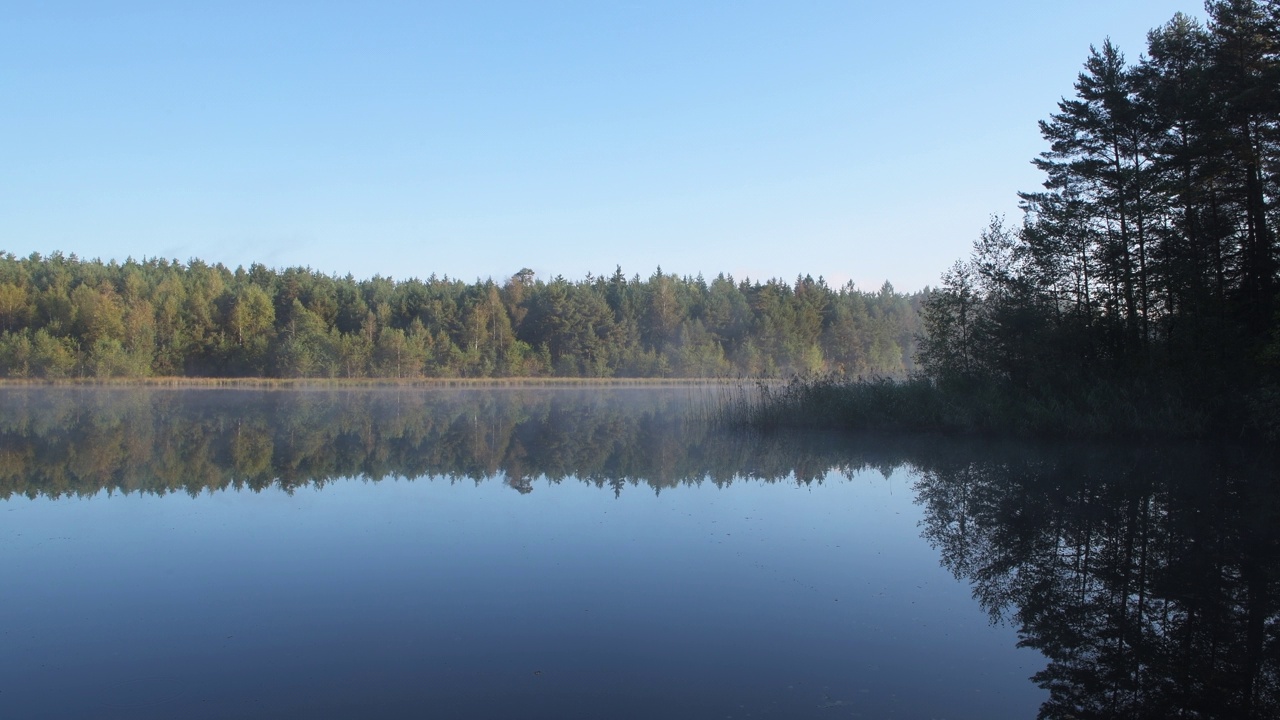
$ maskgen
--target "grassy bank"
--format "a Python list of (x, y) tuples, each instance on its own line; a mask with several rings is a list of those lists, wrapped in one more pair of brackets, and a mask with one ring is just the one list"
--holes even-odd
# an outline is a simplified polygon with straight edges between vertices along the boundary
[(944, 389), (926, 379), (895, 380), (855, 380), (826, 377), (794, 380), (784, 385), (740, 387), (724, 396), (715, 412), (716, 420), (729, 426), (765, 430), (789, 428), (940, 433), (1093, 440), (1206, 438), (1267, 440), (1276, 438), (1273, 402), (1221, 398), (1215, 403), (1193, 402), (1169, 387), (1097, 382), (1065, 394), (1014, 392), (987, 383)]

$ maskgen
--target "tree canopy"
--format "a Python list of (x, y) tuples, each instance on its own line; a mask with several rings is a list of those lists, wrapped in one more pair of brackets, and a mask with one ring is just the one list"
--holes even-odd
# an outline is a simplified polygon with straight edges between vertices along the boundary
[(1280, 4), (1273, 0), (1209, 1), (1204, 25), (1180, 13), (1149, 33), (1146, 52), (1133, 63), (1110, 41), (1091, 49), (1074, 91), (1039, 128), (1049, 147), (1034, 163), (1045, 175), (1042, 190), (1022, 193), (1023, 222), (1012, 227), (998, 217), (980, 237), (970, 258), (953, 266), (925, 305), (920, 360), (928, 375), (953, 390), (980, 385), (1023, 397), (1088, 403), (1087, 393), (1098, 388), (1142, 388), (1153, 398), (1176, 398), (1180, 404), (1222, 418), (1248, 414), (1261, 424), (1275, 423), (1280, 395), (1280, 335), (1277, 231), (1280, 190)]
[(680, 277), (657, 270), (647, 279), (615, 273), (571, 281), (559, 276), (544, 281), (526, 267), (499, 284), (491, 280), (464, 281), (434, 275), (409, 279), (336, 277), (299, 267), (276, 270), (258, 264), (234, 270), (196, 260), (183, 263), (161, 259), (107, 263), (54, 253), (48, 256), (0, 254), (0, 377), (26, 378), (182, 376), (359, 377), (459, 377), (561, 376), (576, 377), (764, 377), (823, 372), (851, 375), (903, 376), (913, 369), (918, 310), (925, 294), (901, 294), (888, 284), (871, 293), (802, 275), (794, 281)]

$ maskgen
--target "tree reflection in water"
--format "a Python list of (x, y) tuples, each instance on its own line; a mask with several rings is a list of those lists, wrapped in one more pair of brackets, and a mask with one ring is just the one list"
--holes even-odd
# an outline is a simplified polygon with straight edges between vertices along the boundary
[(972, 583), (975, 597), (993, 619), (1015, 623), (1023, 644), (1043, 652), (1049, 665), (1032, 679), (1051, 693), (1040, 714), (1045, 718), (1267, 718), (1280, 716), (1280, 614), (1280, 484), (1273, 457), (1255, 453), (1161, 448), (1120, 449), (1001, 446), (925, 438), (798, 435), (746, 436), (718, 431), (686, 410), (706, 403), (696, 390), (254, 391), (9, 389), (0, 391), (0, 495), (56, 498), (109, 492), (182, 493), (276, 487), (289, 491), (342, 478), (442, 477), (452, 481), (498, 479), (520, 492), (575, 478), (618, 494), (638, 485), (656, 491), (684, 483), (730, 484), (739, 479), (809, 483), (871, 467), (886, 472), (905, 463), (917, 469), (917, 500), (925, 508), (924, 533), (953, 574)]
[(925, 533), (953, 574), (972, 583), (975, 596), (994, 619), (1006, 618), (1019, 628), (1021, 644), (1041, 651), (1050, 662), (1033, 680), (1051, 693), (1040, 713), (1041, 718), (1271, 718), (1280, 716), (1280, 638), (1277, 634), (1277, 593), (1280, 580), (1280, 507), (1276, 473), (1269, 459), (1237, 453), (1159, 449), (1034, 452), (1021, 449), (974, 457), (936, 458), (923, 469), (917, 486), (918, 501), (926, 507)]
[(903, 462), (902, 450), (891, 446), (851, 447), (831, 436), (751, 437), (718, 431), (686, 411), (703, 403), (707, 389), (556, 389), (287, 391), (66, 389), (0, 390), (0, 498), (83, 496), (100, 492), (197, 493), (227, 489), (299, 488), (354, 476), (374, 481), (390, 478), (444, 477), (453, 481), (499, 479), (521, 492), (530, 492), (538, 480), (558, 482), (573, 478), (621, 493), (628, 486), (644, 485), (656, 491), (683, 483), (730, 483), (737, 479), (821, 481), (833, 467), (851, 473), (868, 465), (889, 469)]

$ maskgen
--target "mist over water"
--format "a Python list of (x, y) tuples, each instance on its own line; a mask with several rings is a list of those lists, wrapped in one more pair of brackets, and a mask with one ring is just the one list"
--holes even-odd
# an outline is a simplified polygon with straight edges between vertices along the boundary
[(61, 389), (0, 390), (0, 601), (17, 610), (0, 616), (0, 698), (21, 717), (400, 717), (1034, 717), (1105, 716), (1190, 707), (1203, 717), (1267, 717), (1276, 708), (1277, 501), (1267, 459), (1232, 452), (1158, 448), (1037, 447), (924, 438), (726, 433), (703, 420), (718, 391), (694, 388), (292, 391)]

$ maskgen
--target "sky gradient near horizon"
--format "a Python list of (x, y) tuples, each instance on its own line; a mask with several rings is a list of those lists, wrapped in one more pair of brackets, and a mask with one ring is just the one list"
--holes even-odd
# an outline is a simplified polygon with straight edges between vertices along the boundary
[(1071, 89), (1090, 47), (1109, 37), (1134, 61), (1148, 32), (1180, 11), (1204, 20), (1200, 2), (1167, 0), (935, 3), (707, 2), (247, 3), (15, 2), (0, 22), (0, 252), (59, 252), (100, 259), (159, 257), (239, 265), (308, 266), (329, 274), (503, 278), (527, 266), (540, 276), (654, 272), (789, 278), (803, 273), (872, 290), (888, 279), (900, 290), (919, 290), (962, 256), (993, 213), (1018, 220), (1016, 192), (1039, 187), (1031, 159), (1044, 148), (1036, 126)]

